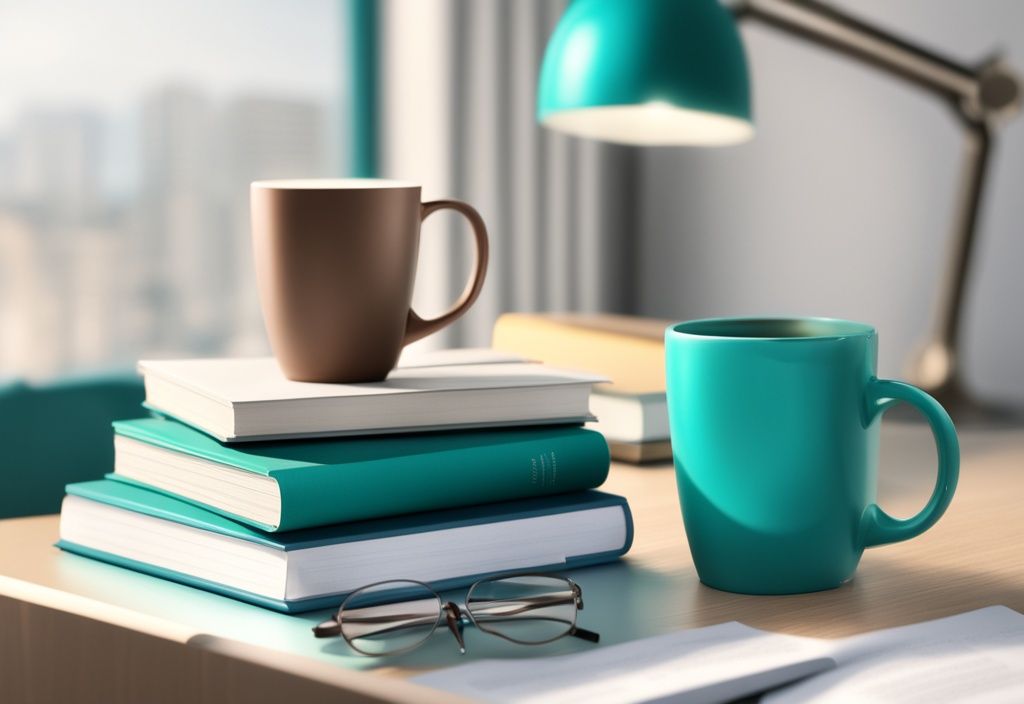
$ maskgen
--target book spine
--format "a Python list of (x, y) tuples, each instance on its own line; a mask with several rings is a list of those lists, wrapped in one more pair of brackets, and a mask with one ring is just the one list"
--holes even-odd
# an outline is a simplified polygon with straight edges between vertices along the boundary
[(300, 472), (286, 471), (271, 473), (279, 483), (282, 503), (280, 531), (419, 512), (577, 491), (597, 487), (607, 478), (610, 462), (607, 443), (600, 433), (580, 428), (537, 428), (533, 430), (509, 433), (510, 441), (473, 444), (441, 451), (416, 453), (337, 466), (315, 467)]

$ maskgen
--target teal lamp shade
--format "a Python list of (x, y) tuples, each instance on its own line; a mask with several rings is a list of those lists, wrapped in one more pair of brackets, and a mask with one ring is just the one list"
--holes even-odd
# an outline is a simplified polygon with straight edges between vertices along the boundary
[(727, 145), (745, 141), (753, 135), (747, 66), (743, 46), (731, 13), (716, 0), (574, 0), (567, 8), (548, 44), (541, 69), (538, 90), (538, 121), (551, 129), (612, 142), (641, 145)]

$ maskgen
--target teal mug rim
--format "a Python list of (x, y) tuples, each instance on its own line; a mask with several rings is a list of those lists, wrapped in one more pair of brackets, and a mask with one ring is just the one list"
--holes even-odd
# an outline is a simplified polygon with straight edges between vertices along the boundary
[[(716, 317), (696, 319), (672, 324), (666, 329), (668, 334), (688, 339), (770, 341), (834, 340), (877, 335), (876, 329), (869, 324), (832, 317), (770, 316), (755, 317), (749, 316), (733, 317)], [(759, 329), (777, 329), (791, 327), (793, 334), (756, 334)], [(744, 333), (743, 328), (749, 328), (750, 332)]]

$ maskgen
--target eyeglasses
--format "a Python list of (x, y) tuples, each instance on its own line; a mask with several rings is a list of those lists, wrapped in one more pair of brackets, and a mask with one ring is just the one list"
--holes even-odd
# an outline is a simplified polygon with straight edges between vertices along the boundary
[(458, 643), (460, 653), (465, 653), (463, 630), (466, 625), (474, 625), (482, 631), (518, 644), (541, 645), (570, 635), (595, 643), (599, 641), (599, 634), (576, 626), (577, 612), (583, 609), (582, 589), (568, 578), (545, 575), (525, 574), (479, 580), (470, 587), (463, 608), (450, 601), (446, 602), (427, 584), (412, 580), (391, 580), (368, 585), (349, 595), (333, 618), (313, 627), (316, 638), (342, 636), (355, 651), (368, 656), (396, 655), (410, 651), (422, 645), (434, 632), (443, 619)]

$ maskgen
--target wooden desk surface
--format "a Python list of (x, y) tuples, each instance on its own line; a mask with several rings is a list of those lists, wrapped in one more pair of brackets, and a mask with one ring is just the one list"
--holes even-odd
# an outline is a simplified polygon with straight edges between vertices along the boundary
[[(963, 456), (959, 489), (948, 512), (937, 526), (915, 541), (867, 550), (854, 580), (837, 590), (797, 596), (753, 597), (715, 591), (699, 584), (686, 546), (672, 468), (616, 465), (603, 489), (628, 496), (634, 513), (635, 543), (627, 558), (617, 563), (572, 572), (587, 597), (580, 624), (601, 633), (603, 645), (664, 632), (734, 620), (769, 630), (820, 637), (835, 637), (947, 615), (992, 604), (1002, 604), (1024, 612), (1024, 430), (974, 431), (961, 437)], [(400, 698), (422, 699), (422, 693), (393, 678), (428, 669), (463, 662), (447, 636), (438, 634), (426, 648), (391, 661), (352, 656), (341, 641), (315, 641), (308, 630), (327, 612), (288, 616), (64, 553), (51, 546), (57, 536), (56, 515), (0, 521), (0, 596), (143, 632), (190, 646), (236, 653), (266, 653), (342, 688), (359, 681)], [(892, 515), (909, 516), (925, 503), (933, 482), (934, 451), (926, 428), (889, 422), (883, 426), (879, 501)], [(510, 657), (566, 652), (594, 646), (565, 639), (542, 649), (515, 646), (469, 629), (466, 643), (473, 656)], [(374, 677), (353, 679), (353, 670), (374, 670)]]

